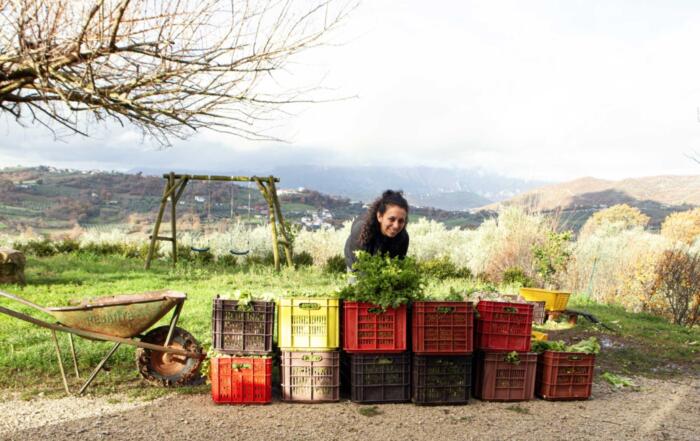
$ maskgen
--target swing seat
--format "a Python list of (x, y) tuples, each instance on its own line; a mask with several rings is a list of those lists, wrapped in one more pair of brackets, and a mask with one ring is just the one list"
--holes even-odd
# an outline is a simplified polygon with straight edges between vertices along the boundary
[(249, 254), (250, 250), (243, 251), (239, 251), (231, 249), (230, 251), (229, 249), (230, 254), (234, 255), (235, 256), (243, 256)]
[(210, 250), (210, 247), (203, 247), (201, 248), (192, 246), (191, 249), (191, 251), (198, 252), (198, 253), (207, 252)]

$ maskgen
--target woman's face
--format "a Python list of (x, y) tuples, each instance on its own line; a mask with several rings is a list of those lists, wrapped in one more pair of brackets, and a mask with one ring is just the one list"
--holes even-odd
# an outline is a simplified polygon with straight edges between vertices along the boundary
[(407, 217), (407, 213), (405, 209), (395, 205), (388, 205), (384, 214), (377, 212), (377, 219), (380, 225), (381, 233), (386, 236), (392, 238), (401, 232), (405, 226)]

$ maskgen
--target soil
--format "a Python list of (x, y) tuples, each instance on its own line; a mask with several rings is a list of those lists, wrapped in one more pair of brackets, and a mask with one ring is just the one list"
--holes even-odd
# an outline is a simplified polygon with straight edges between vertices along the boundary
[(306, 404), (275, 402), (271, 405), (253, 406), (214, 405), (208, 394), (187, 395), (173, 394), (151, 401), (131, 401), (123, 395), (96, 398), (74, 397), (25, 401), (11, 397), (0, 402), (0, 439), (17, 440), (86, 440), (101, 439), (118, 440), (161, 439), (176, 440), (207, 439), (256, 440), (415, 440), (429, 439), (446, 440), (590, 440), (698, 440), (697, 419), (700, 414), (700, 377), (686, 377), (682, 379), (660, 379), (634, 378), (639, 388), (618, 390), (600, 380), (594, 384), (592, 398), (586, 401), (550, 402), (539, 400), (516, 403), (491, 403), (472, 399), (468, 405), (423, 407), (407, 404), (361, 405), (346, 401), (328, 404)]

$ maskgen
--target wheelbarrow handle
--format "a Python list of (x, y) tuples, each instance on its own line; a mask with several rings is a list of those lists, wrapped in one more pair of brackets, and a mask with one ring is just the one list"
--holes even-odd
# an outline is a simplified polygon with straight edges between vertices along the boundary
[(15, 295), (5, 292), (0, 290), (0, 296), (2, 296), (18, 302), (36, 309), (48, 314), (50, 314), (48, 310), (45, 308)]

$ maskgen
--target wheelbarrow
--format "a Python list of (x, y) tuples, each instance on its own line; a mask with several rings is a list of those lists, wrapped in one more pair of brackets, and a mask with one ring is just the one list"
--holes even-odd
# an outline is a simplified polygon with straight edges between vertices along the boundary
[[(83, 300), (66, 307), (43, 307), (9, 293), (0, 291), (0, 295), (38, 310), (55, 318), (58, 323), (52, 323), (0, 306), (0, 312), (51, 330), (65, 391), (70, 394), (61, 355), (61, 350), (56, 337), (56, 331), (68, 332), (70, 349), (76, 377), (80, 378), (73, 339), (73, 334), (90, 340), (115, 342), (112, 347), (92, 372), (80, 389), (78, 395), (83, 393), (121, 344), (137, 346), (136, 361), (140, 374), (149, 382), (164, 386), (187, 384), (197, 379), (202, 361), (206, 355), (197, 341), (189, 332), (176, 326), (187, 295), (176, 291), (162, 290), (135, 294), (104, 297)], [(142, 334), (169, 312), (174, 308), (169, 326), (161, 326)]]

